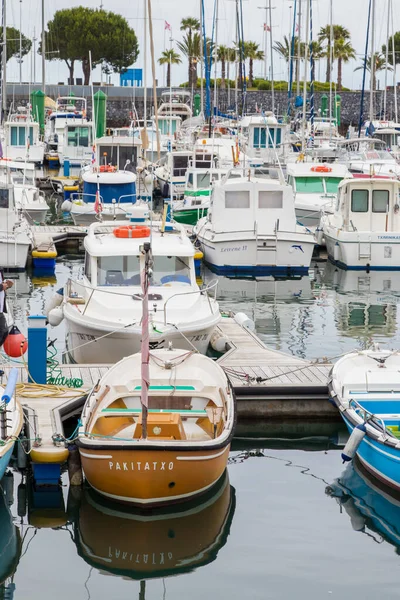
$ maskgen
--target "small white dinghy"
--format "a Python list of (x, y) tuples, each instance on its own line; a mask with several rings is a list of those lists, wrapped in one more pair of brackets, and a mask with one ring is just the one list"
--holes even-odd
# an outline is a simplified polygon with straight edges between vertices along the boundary
[(340, 359), (333, 367), (329, 384), (330, 394), (340, 413), (351, 435), (342, 454), (343, 461), (349, 461), (356, 455), (367, 470), (377, 478), (393, 488), (400, 489), (400, 351), (381, 350), (376, 343), (371, 349), (351, 352)]

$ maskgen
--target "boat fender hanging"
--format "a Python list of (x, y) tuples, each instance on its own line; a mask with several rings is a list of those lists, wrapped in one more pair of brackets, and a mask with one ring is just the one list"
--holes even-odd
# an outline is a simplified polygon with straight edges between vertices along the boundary
[(253, 320), (249, 318), (246, 314), (242, 312), (239, 312), (234, 314), (234, 321), (242, 327), (251, 331), (254, 331), (255, 327), (255, 324)]
[(364, 423), (356, 426), (350, 436), (341, 455), (343, 462), (347, 462), (351, 461), (354, 457), (360, 445), (366, 434), (366, 426)]
[(64, 317), (64, 313), (63, 308), (62, 306), (57, 306), (50, 310), (47, 316), (49, 324), (54, 327), (58, 326), (62, 321)]
[(26, 338), (20, 331), (17, 326), (13, 326), (10, 331), (3, 345), (4, 350), (7, 355), (13, 358), (17, 358), (22, 356), (27, 351), (28, 345)]
[(62, 212), (70, 212), (71, 210), (73, 205), (71, 201), (70, 200), (66, 200), (61, 204), (61, 208)]
[(45, 309), (45, 313), (46, 317), (49, 317), (49, 313), (55, 308), (61, 305), (64, 296), (64, 292), (63, 288), (59, 288), (48, 301), (46, 304)]

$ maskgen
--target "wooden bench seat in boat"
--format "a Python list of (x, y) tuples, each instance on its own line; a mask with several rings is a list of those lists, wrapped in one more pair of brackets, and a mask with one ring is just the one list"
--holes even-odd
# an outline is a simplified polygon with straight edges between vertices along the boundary
[[(180, 417), (189, 418), (203, 418), (207, 416), (206, 410), (176, 409), (171, 409), (167, 408), (163, 409), (156, 409), (152, 408), (147, 410), (149, 414), (166, 414), (170, 413), (179, 415)], [(106, 408), (101, 411), (102, 416), (120, 416), (131, 415), (129, 416), (141, 415), (143, 409), (139, 408)]]
[[(186, 440), (185, 430), (180, 415), (176, 412), (157, 412), (153, 413), (149, 413), (147, 419), (147, 435), (148, 439), (177, 440)], [(142, 438), (142, 414), (140, 414), (134, 431), (133, 438)]]

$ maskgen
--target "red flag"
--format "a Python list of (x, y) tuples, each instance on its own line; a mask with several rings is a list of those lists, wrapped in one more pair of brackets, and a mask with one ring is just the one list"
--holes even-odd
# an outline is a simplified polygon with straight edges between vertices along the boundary
[(96, 196), (94, 206), (94, 210), (97, 214), (101, 213), (103, 208), (100, 199), (99, 190), (96, 191)]
[(264, 31), (270, 32), (271, 30), (269, 26), (268, 27), (267, 23), (264, 23), (263, 27), (264, 29)]
[(171, 26), (166, 20), (165, 23), (164, 29), (167, 30), (171, 31)]

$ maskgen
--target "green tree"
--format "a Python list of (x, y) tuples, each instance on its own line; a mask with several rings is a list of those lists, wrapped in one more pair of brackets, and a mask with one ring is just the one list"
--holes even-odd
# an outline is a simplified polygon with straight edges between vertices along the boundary
[[(292, 40), (293, 42), (293, 58), (295, 62), (295, 71), (296, 69), (295, 77), (297, 81), (299, 77), (299, 68), (300, 66), (298, 58), (299, 52), (299, 41), (297, 35), (292, 39), (284, 35), (283, 43), (277, 42), (273, 48), (286, 62), (290, 61), (292, 49)], [(304, 45), (300, 43), (300, 61), (302, 56), (304, 56)]]
[(198, 19), (193, 17), (186, 17), (181, 20), (180, 30), (185, 32), (182, 42), (178, 42), (177, 44), (182, 53), (188, 58), (188, 84), (190, 88), (196, 84), (197, 80), (197, 64), (201, 54), (201, 48), (200, 23)]
[[(331, 46), (331, 25), (327, 25), (321, 28), (318, 35), (319, 42), (326, 43), (325, 50), (325, 55), (327, 60), (326, 73), (326, 82), (330, 82), (330, 77), (331, 71), (333, 67), (330, 62), (331, 58), (331, 54), (330, 50)], [(334, 45), (333, 54), (333, 60), (335, 60), (335, 45), (340, 41), (342, 49), (345, 42), (350, 44), (351, 37), (348, 29), (340, 25), (332, 25), (333, 41)], [(350, 45), (348, 49), (352, 46)], [(338, 67), (339, 70), (339, 64)]]
[[(137, 37), (134, 30), (130, 28), (126, 19), (115, 13), (80, 6), (73, 8), (56, 11), (52, 20), (47, 23), (47, 29), (45, 33), (46, 57), (50, 60), (62, 60), (67, 64), (71, 80), (74, 75), (74, 64), (79, 60), (82, 64), (85, 85), (89, 85), (90, 75), (89, 50), (91, 51), (93, 68), (100, 63), (105, 72), (121, 72), (136, 61), (139, 53)], [(39, 45), (39, 54), (43, 49)]]
[(223, 45), (219, 45), (221, 46), (218, 46), (217, 55), (217, 61), (222, 63), (221, 64), (221, 82), (220, 86), (222, 89), (225, 88), (226, 72), (226, 67), (228, 60), (229, 54), (231, 50), (229, 47)]
[[(7, 61), (14, 57), (19, 57), (20, 49), (20, 31), (13, 27), (6, 27), (7, 41)], [(32, 44), (31, 40), (26, 37), (22, 34), (21, 38), (22, 40), (22, 57), (26, 55), (30, 51)], [(3, 40), (3, 29), (4, 28), (0, 27), (0, 39)], [(0, 61), (2, 57), (3, 45), (0, 45)]]
[(249, 60), (249, 67), (248, 84), (249, 88), (253, 86), (253, 66), (255, 60), (264, 60), (264, 52), (259, 48), (259, 44), (253, 41), (249, 41), (244, 43), (244, 58)]
[(334, 48), (334, 52), (333, 56), (337, 61), (338, 65), (337, 78), (337, 91), (341, 91), (342, 87), (342, 67), (343, 63), (347, 63), (352, 59), (356, 58), (355, 50), (354, 49), (349, 42), (344, 39), (342, 39), (335, 42)]
[[(373, 89), (376, 90), (376, 73), (380, 71), (385, 70), (386, 66), (388, 70), (393, 71), (392, 67), (386, 64), (386, 59), (384, 55), (377, 51), (374, 55), (374, 64), (373, 85)], [(369, 56), (366, 61), (366, 68), (368, 72), (371, 72), (371, 56)], [(354, 71), (363, 70), (364, 68), (364, 59), (361, 65), (355, 68)]]
[(182, 61), (180, 55), (176, 53), (173, 49), (169, 49), (162, 52), (160, 57), (157, 62), (161, 65), (167, 65), (167, 87), (170, 87), (171, 83), (171, 64), (180, 64)]

